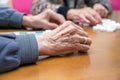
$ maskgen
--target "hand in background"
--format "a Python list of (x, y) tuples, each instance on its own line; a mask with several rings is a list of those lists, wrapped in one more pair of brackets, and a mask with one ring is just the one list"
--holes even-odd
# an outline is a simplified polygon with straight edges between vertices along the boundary
[(65, 20), (63, 16), (54, 12), (51, 10), (47, 10), (39, 14), (34, 16), (32, 15), (27, 16), (23, 16), (23, 21), (22, 22), (23, 26), (28, 27), (35, 29), (42, 29), (40, 28), (45, 29), (53, 29), (57, 27), (63, 23), (65, 22)]
[(76, 25), (69, 21), (67, 22), (66, 22), (60, 26), (50, 32), (46, 33), (45, 34), (36, 36), (36, 37), (38, 44), (39, 51), (39, 55), (61, 55), (71, 53), (76, 51), (87, 52), (90, 47), (92, 41), (91, 40), (88, 36), (88, 34), (80, 27)]
[(101, 23), (101, 17), (100, 16), (94, 9), (87, 7), (88, 8), (76, 9), (72, 9), (68, 11), (67, 15), (67, 19), (74, 20), (81, 20), (81, 19), (86, 23), (95, 25), (99, 23)]
[(96, 10), (96, 13), (97, 11), (102, 18), (107, 17), (108, 13), (108, 10), (102, 5), (98, 3), (99, 4), (95, 4), (93, 7), (94, 10)]

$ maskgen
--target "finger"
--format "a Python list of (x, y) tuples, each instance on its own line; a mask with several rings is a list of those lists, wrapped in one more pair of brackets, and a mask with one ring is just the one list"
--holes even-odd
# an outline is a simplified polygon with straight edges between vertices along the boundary
[(102, 23), (102, 19), (100, 15), (97, 13), (98, 14), (94, 16), (96, 20), (97, 23), (96, 24)]
[(87, 13), (85, 15), (88, 20), (90, 20), (91, 24), (96, 24), (98, 22), (96, 20), (91, 14)]
[(86, 23), (90, 24), (89, 18), (88, 20), (85, 16), (86, 15), (79, 15), (80, 19), (81, 19)]
[(63, 36), (56, 41), (62, 42), (75, 43), (87, 44), (90, 45), (91, 43), (91, 39), (87, 37), (81, 36), (77, 34), (73, 35), (71, 35), (67, 34)]
[(107, 14), (108, 11), (103, 7), (101, 8), (100, 6), (96, 11), (99, 13), (102, 18), (106, 17), (108, 13)]
[[(63, 36), (67, 34), (68, 35), (69, 34), (69, 35), (74, 35), (75, 33), (79, 35), (88, 37), (88, 34), (82, 28), (70, 22), (68, 22), (63, 26), (63, 28), (61, 28), (62, 26), (61, 27), (59, 27), (55, 30), (55, 32), (53, 33), (53, 37), (52, 37), (55, 40), (58, 39), (60, 36)], [(65, 28), (63, 29), (63, 28)]]
[[(100, 15), (93, 9), (89, 8), (87, 9), (89, 14), (91, 15), (87, 16), (91, 18), (90, 19), (93, 23), (98, 24), (96, 23), (101, 23), (101, 19)], [(88, 15), (88, 14), (87, 13), (87, 15)]]
[(71, 25), (70, 25), (62, 31), (55, 36), (57, 36), (64, 35), (62, 34), (67, 35), (69, 34), (70, 35), (78, 34), (76, 35), (88, 37), (88, 33), (83, 30), (84, 29), (80, 30), (82, 29), (78, 26), (74, 24), (73, 24)]
[(55, 35), (59, 33), (61, 31), (73, 23), (71, 21), (67, 21), (55, 29), (53, 30), (52, 34)]
[(79, 52), (86, 52), (90, 49), (90, 45), (82, 44), (80, 44), (79, 47)]
[(81, 44), (84, 44), (91, 45), (92, 41), (91, 38), (87, 37), (83, 37), (82, 35), (81, 40)]
[(52, 18), (51, 19), (52, 15), (50, 18), (50, 21), (58, 24), (59, 25), (63, 24), (65, 21), (64, 17), (61, 15), (59, 14), (55, 14), (59, 16), (56, 16), (59, 18), (57, 20)]
[(69, 27), (63, 28), (65, 29), (61, 31), (53, 36), (52, 39), (55, 40), (59, 39), (60, 37), (66, 35), (66, 34), (73, 35), (77, 32), (77, 29), (72, 25), (67, 26)]
[(52, 36), (51, 39), (55, 40), (59, 40), (62, 36), (68, 36), (68, 37), (72, 35), (76, 34), (80, 36), (83, 36), (88, 37), (88, 35), (85, 31), (81, 30), (79, 30), (75, 27), (73, 25), (69, 25), (69, 26), (60, 32)]
[(44, 29), (54, 29), (58, 27), (60, 25), (58, 25), (54, 23), (46, 22), (47, 26), (46, 24), (46, 28), (45, 26)]
[(76, 34), (72, 36), (68, 39), (71, 40), (72, 43), (78, 43), (90, 45), (92, 41), (89, 37), (81, 36), (77, 34)]
[[(88, 45), (81, 44), (77, 43), (73, 44), (65, 43), (67, 44), (61, 44), (61, 46), (57, 47), (55, 51), (56, 51), (56, 55), (67, 54), (75, 52), (75, 51), (86, 52), (89, 50), (90, 46)], [(59, 53), (58, 54), (58, 52), (59, 52)]]
[(101, 11), (98, 9), (95, 11), (102, 17)]
[(102, 17), (107, 17), (108, 13), (108, 10), (106, 8), (104, 11), (104, 16)]
[(48, 16), (55, 21), (56, 21), (62, 24), (63, 23), (66, 21), (64, 17), (62, 15), (58, 14), (55, 12), (51, 10), (47, 10)]
[(65, 22), (66, 21), (64, 17), (62, 15), (58, 14), (58, 18), (57, 21), (58, 19), (61, 24)]
[(99, 13), (102, 18), (103, 18), (103, 17), (105, 14), (104, 8), (102, 7), (98, 7), (96, 11)]
[(101, 10), (101, 17), (104, 18), (106, 14), (104, 10)]
[(88, 37), (88, 33), (84, 31), (81, 27), (73, 23), (73, 24), (77, 29), (78, 30), (77, 34), (79, 34), (79, 35)]
[(88, 37), (88, 33), (84, 31), (80, 30), (82, 31), (76, 31), (76, 35), (77, 34), (81, 36)]
[(74, 51), (86, 52), (89, 50), (90, 46), (90, 45), (83, 44), (75, 43), (76, 44), (67, 45), (71, 48), (72, 48), (73, 51), (76, 52)]
[(57, 27), (58, 27), (58, 25), (54, 23), (50, 22), (46, 20), (42, 20), (41, 23), (42, 24), (38, 26), (40, 26), (44, 29), (53, 29)]

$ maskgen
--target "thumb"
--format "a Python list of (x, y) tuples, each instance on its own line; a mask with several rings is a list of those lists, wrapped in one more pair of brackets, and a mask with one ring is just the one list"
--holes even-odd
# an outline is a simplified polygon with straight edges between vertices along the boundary
[(54, 23), (48, 22), (45, 24), (47, 24), (46, 28), (49, 29), (54, 29), (58, 27), (60, 25), (58, 25)]

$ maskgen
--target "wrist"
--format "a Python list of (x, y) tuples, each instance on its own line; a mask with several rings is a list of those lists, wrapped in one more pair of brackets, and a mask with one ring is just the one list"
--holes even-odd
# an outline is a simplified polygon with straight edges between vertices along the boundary
[(75, 20), (79, 19), (79, 17), (77, 13), (78, 13), (78, 10), (76, 9), (70, 9), (67, 14), (67, 19), (70, 20)]
[(44, 42), (42, 41), (43, 39), (41, 35), (36, 35), (36, 37), (35, 35), (38, 46), (39, 56), (42, 55), (46, 55), (46, 51), (45, 53), (46, 49), (45, 47), (42, 43)]
[(33, 19), (32, 17), (34, 17), (30, 15), (28, 16), (23, 16), (22, 22), (22, 26), (27, 27), (32, 27)]

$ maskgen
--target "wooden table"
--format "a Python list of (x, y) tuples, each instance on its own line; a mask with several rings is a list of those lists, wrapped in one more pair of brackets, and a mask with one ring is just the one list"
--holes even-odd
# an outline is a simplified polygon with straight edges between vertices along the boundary
[[(72, 55), (64, 57), (54, 57), (39, 61), (35, 64), (31, 65), (23, 66), (13, 71), (2, 74), (0, 74), (0, 80), (120, 80), (120, 31), (116, 31), (111, 33), (99, 31), (93, 31), (91, 27), (89, 28), (84, 28), (89, 34), (93, 41), (93, 42), (89, 51), (87, 52), (89, 53), (80, 53), (77, 55)], [(119, 22), (120, 22), (120, 14), (119, 12), (115, 12), (108, 18), (110, 18)]]

